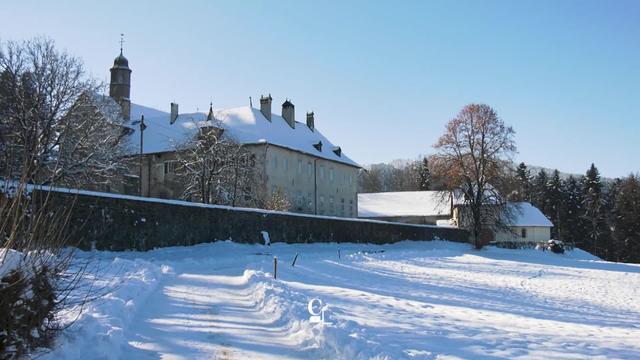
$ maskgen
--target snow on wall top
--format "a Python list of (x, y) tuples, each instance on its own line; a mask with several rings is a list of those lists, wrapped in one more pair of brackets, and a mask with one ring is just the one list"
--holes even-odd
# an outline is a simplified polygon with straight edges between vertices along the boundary
[[(214, 111), (215, 124), (207, 120), (207, 114), (201, 113), (180, 114), (174, 124), (170, 124), (170, 113), (131, 103), (131, 121), (127, 126), (134, 130), (128, 138), (128, 145), (133, 153), (139, 153), (140, 143), (140, 137), (139, 126), (135, 123), (144, 115), (146, 128), (144, 132), (143, 154), (173, 151), (176, 145), (188, 141), (196, 132), (199, 127), (211, 125), (221, 126), (227, 134), (242, 144), (256, 144), (267, 143), (357, 167), (361, 167), (342, 152), (339, 156), (334, 151), (337, 147), (333, 144), (316, 129), (312, 131), (303, 123), (296, 122), (295, 128), (291, 128), (281, 116), (273, 114), (271, 121), (267, 120), (259, 110), (248, 106)], [(321, 151), (313, 146), (322, 141)]]
[(513, 226), (521, 226), (544, 227), (553, 227), (553, 224), (538, 208), (527, 202), (520, 202), (516, 203), (509, 203), (509, 206), (515, 207), (514, 211), (515, 219), (508, 225)]
[[(358, 216), (366, 218), (375, 217), (418, 216), (446, 216), (451, 215), (450, 204), (447, 193), (439, 191), (408, 191), (404, 192), (364, 193), (358, 194)], [(443, 202), (443, 194), (445, 199)]]

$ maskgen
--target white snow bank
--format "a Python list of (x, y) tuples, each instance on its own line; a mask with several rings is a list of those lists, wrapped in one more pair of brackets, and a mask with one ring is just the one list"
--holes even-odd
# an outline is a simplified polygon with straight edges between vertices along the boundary
[[(157, 265), (142, 259), (127, 260), (120, 258), (115, 254), (104, 253), (95, 258), (70, 302), (77, 304), (60, 315), (62, 324), (69, 327), (57, 341), (54, 351), (43, 355), (42, 359), (85, 359), (89, 358), (112, 359), (121, 359), (127, 357), (122, 345), (125, 341), (124, 330), (130, 326), (134, 314), (144, 307), (149, 295), (157, 288), (163, 277), (169, 275), (171, 271), (169, 267)], [(93, 259), (94, 253), (82, 253), (76, 266), (81, 266), (87, 259)], [(81, 304), (85, 296), (90, 300), (87, 304)], [(78, 269), (72, 267), (71, 272)], [(78, 317), (79, 310), (83, 312)]]
[[(50, 358), (73, 359), (87, 358), (280, 359), (320, 358), (343, 359), (383, 359), (490, 358), (494, 359), (603, 358), (639, 358), (640, 352), (639, 304), (640, 266), (605, 262), (579, 250), (560, 255), (531, 249), (513, 250), (490, 247), (477, 251), (465, 244), (434, 242), (403, 242), (390, 245), (349, 244), (296, 244), (246, 245), (224, 242), (186, 247), (165, 248), (147, 252), (107, 253), (82, 253), (96, 255), (115, 277), (113, 281), (104, 283), (108, 290), (104, 300), (91, 304), (88, 311), (66, 334), (61, 346)], [(315, 297), (327, 305), (326, 320), (333, 325), (310, 324), (306, 304)], [(272, 278), (274, 256), (278, 258), (278, 279)], [(299, 254), (295, 267), (290, 262)]]

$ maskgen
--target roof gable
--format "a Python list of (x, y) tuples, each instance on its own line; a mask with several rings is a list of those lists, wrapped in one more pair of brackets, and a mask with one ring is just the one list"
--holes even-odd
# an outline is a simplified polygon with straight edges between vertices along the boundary
[(519, 226), (542, 227), (553, 227), (553, 224), (538, 208), (527, 202), (519, 202), (515, 203), (509, 203), (509, 206), (512, 207), (514, 215), (514, 219), (510, 222), (509, 226)]

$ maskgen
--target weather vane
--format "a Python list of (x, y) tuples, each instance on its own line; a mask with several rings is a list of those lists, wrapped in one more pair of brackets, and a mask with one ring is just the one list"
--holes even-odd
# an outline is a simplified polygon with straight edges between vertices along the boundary
[(123, 53), (123, 49), (124, 37), (124, 33), (121, 33), (120, 46), (121, 54)]

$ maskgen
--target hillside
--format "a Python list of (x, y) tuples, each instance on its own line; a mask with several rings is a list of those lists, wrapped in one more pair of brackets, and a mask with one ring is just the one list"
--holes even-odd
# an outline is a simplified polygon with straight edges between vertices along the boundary
[[(405, 242), (382, 246), (358, 244), (243, 245), (225, 242), (178, 248), (166, 248), (144, 253), (85, 252), (79, 257), (98, 260), (89, 274), (109, 279), (94, 284), (100, 299), (90, 304), (74, 325), (65, 331), (55, 352), (45, 355), (45, 359), (81, 359), (89, 353), (105, 358), (245, 359), (254, 358), (285, 359), (302, 358), (351, 359), (461, 359), (640, 358), (640, 336), (640, 266), (605, 262), (579, 250), (562, 255), (532, 250), (511, 250), (492, 248), (476, 251), (463, 244), (435, 241), (431, 242)], [(328, 305), (324, 326), (310, 323), (307, 303), (317, 297)], [(272, 279), (274, 255), (279, 259), (278, 279)], [(290, 264), (298, 253), (295, 268)]]

